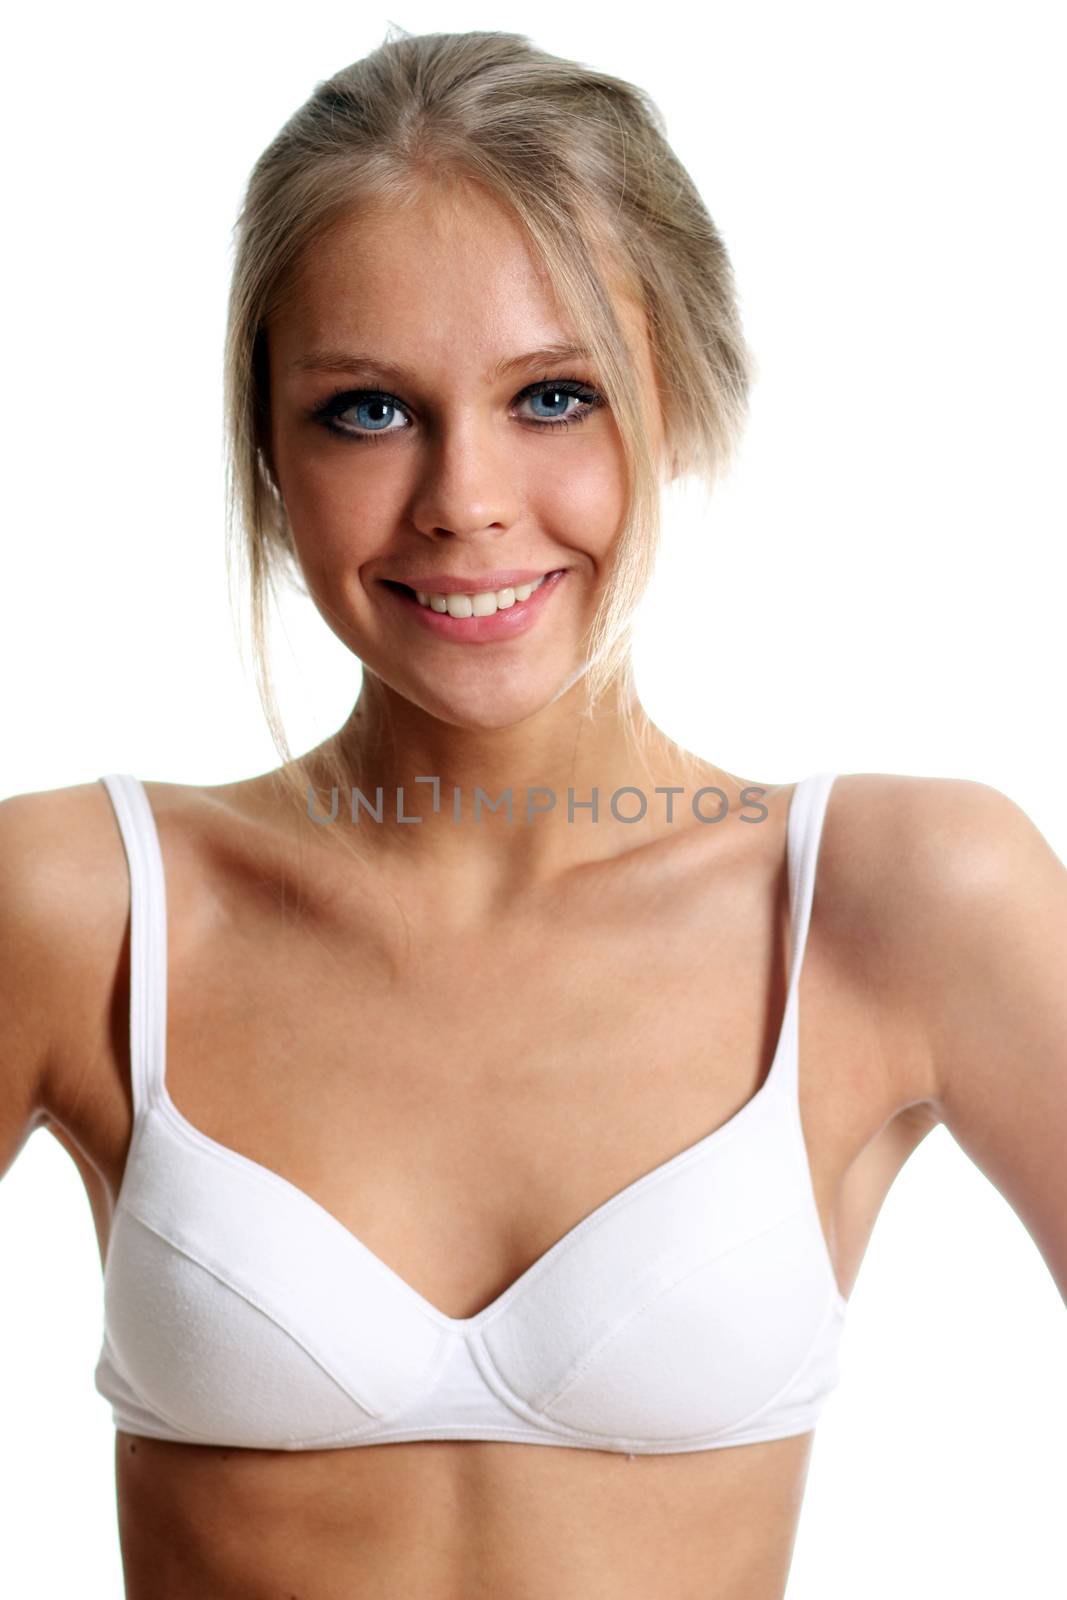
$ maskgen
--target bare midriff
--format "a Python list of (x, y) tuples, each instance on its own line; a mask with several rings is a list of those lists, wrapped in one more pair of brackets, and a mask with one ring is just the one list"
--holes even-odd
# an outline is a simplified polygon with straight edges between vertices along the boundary
[(118, 1433), (116, 1448), (119, 1524), (129, 1600), (553, 1600), (782, 1600), (788, 1574), (813, 1438), (811, 1432), (770, 1442), (659, 1456), (484, 1441), (418, 1441), (330, 1451), (280, 1452), (177, 1444)]

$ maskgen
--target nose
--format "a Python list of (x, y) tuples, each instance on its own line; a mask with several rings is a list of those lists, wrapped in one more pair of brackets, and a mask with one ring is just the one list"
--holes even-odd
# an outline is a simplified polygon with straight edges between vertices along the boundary
[(500, 420), (467, 412), (442, 424), (428, 445), (409, 512), (415, 527), (427, 536), (469, 538), (486, 532), (501, 534), (512, 527), (520, 511), (519, 469), (513, 448), (509, 448), (506, 425), (501, 429)]

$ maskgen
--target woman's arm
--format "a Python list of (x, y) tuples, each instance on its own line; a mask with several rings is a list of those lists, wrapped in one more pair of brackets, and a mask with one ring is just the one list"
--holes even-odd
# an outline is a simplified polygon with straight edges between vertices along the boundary
[(47, 1120), (46, 1083), (59, 1016), (64, 948), (58, 935), (64, 894), (70, 891), (61, 871), (47, 869), (48, 850), (44, 830), (54, 809), (42, 804), (43, 795), (21, 794), (0, 801), (0, 1177), (8, 1170), (32, 1132)]
[(1067, 1303), (1067, 869), (1026, 814), (1000, 791), (979, 783), (938, 779), (925, 785), (921, 826), (909, 829), (914, 845), (901, 864), (911, 890), (907, 936), (930, 1047), (936, 1109), (958, 1143), (1007, 1200), (1031, 1234)]
[(86, 929), (75, 926), (74, 911), (79, 902), (77, 856), (85, 847), (85, 803), (71, 803), (76, 790), (46, 790), (37, 794), (11, 795), (0, 803), (0, 1179), (13, 1162), (31, 1134), (50, 1120), (50, 1085), (61, 1051), (61, 1041)]

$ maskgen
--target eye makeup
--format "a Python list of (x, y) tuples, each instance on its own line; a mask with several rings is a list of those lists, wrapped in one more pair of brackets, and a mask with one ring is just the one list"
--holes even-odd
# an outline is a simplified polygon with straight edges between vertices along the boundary
[[(410, 417), (408, 409), (398, 397), (379, 389), (348, 389), (337, 392), (310, 412), (310, 418), (336, 437), (355, 442), (376, 442), (388, 436), (410, 431), (410, 427), (353, 427), (338, 420), (345, 412), (374, 407)], [(606, 402), (597, 390), (581, 380), (568, 377), (542, 379), (526, 387), (516, 396), (513, 405), (548, 396), (574, 399), (580, 404), (564, 416), (521, 419), (527, 427), (543, 430), (571, 427), (584, 421)]]

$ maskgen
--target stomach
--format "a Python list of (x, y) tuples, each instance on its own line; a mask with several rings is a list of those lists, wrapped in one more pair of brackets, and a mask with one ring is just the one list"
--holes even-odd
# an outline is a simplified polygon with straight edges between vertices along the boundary
[(341, 1450), (294, 1452), (177, 1444), (116, 1432), (116, 1508), (128, 1600), (407, 1600), (699, 1600), (783, 1600), (814, 1433), (753, 1444), (660, 1456), (482, 1441), (418, 1441)]

